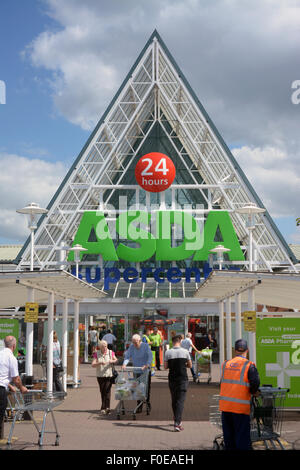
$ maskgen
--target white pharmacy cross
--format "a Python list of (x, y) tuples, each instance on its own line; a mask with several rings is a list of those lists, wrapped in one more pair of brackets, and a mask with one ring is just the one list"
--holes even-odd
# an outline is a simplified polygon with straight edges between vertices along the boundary
[(300, 377), (300, 370), (299, 365), (294, 365), (290, 363), (290, 352), (276, 352), (277, 363), (266, 363), (266, 377), (277, 377), (277, 387), (290, 388), (290, 377)]

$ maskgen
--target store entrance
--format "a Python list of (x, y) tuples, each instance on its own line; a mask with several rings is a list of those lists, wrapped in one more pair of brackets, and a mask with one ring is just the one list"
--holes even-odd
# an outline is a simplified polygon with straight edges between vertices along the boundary
[(213, 349), (212, 360), (213, 363), (219, 363), (219, 317), (214, 315), (200, 315), (202, 316), (194, 315), (188, 315), (188, 330), (192, 335), (192, 340), (195, 346), (198, 350), (202, 350), (206, 348)]

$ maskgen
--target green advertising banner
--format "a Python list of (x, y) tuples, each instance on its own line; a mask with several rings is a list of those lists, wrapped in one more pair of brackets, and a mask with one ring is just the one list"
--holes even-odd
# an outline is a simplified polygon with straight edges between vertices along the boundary
[(289, 388), (284, 406), (287, 408), (300, 408), (300, 318), (274, 317), (276, 318), (265, 317), (257, 318), (256, 341), (256, 354), (257, 366), (260, 376), (261, 384), (269, 384), (275, 387)]
[[(0, 319), (0, 350), (4, 348), (4, 338), (7, 336), (14, 336), (17, 340), (17, 346), (18, 346), (19, 326), (19, 320), (15, 319)], [(17, 355), (17, 351), (18, 347), (17, 347), (15, 351), (15, 355)]]

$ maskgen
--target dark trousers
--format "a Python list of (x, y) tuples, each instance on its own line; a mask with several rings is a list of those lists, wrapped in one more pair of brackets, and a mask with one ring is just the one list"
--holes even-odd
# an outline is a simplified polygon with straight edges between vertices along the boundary
[(182, 420), (182, 416), (188, 385), (188, 381), (169, 381), (169, 387), (171, 394), (172, 403), (172, 407), (174, 418), (174, 422), (177, 426), (178, 425), (180, 424)]
[(248, 415), (228, 412), (222, 412), (222, 422), (224, 442), (226, 450), (252, 450), (250, 432), (250, 416)]
[(61, 392), (63, 391), (63, 387), (60, 379), (60, 375), (56, 368), (57, 367), (53, 367), (53, 391), (56, 392)]
[(112, 384), (111, 377), (97, 377), (97, 380), (99, 385), (102, 403), (101, 404), (101, 410), (105, 410), (110, 408), (111, 390)]
[(158, 346), (152, 346), (151, 349), (153, 351), (155, 351), (156, 366), (159, 371), (160, 369), (160, 347)]
[(1, 385), (0, 390), (0, 439), (4, 438), (4, 421), (5, 413), (7, 405), (7, 393), (5, 387), (2, 387)]

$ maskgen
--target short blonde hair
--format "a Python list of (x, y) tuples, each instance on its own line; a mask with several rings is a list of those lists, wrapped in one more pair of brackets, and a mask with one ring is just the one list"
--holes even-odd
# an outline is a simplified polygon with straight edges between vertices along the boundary
[(101, 348), (107, 346), (107, 342), (104, 340), (102, 340), (98, 342), (98, 344), (101, 350)]

